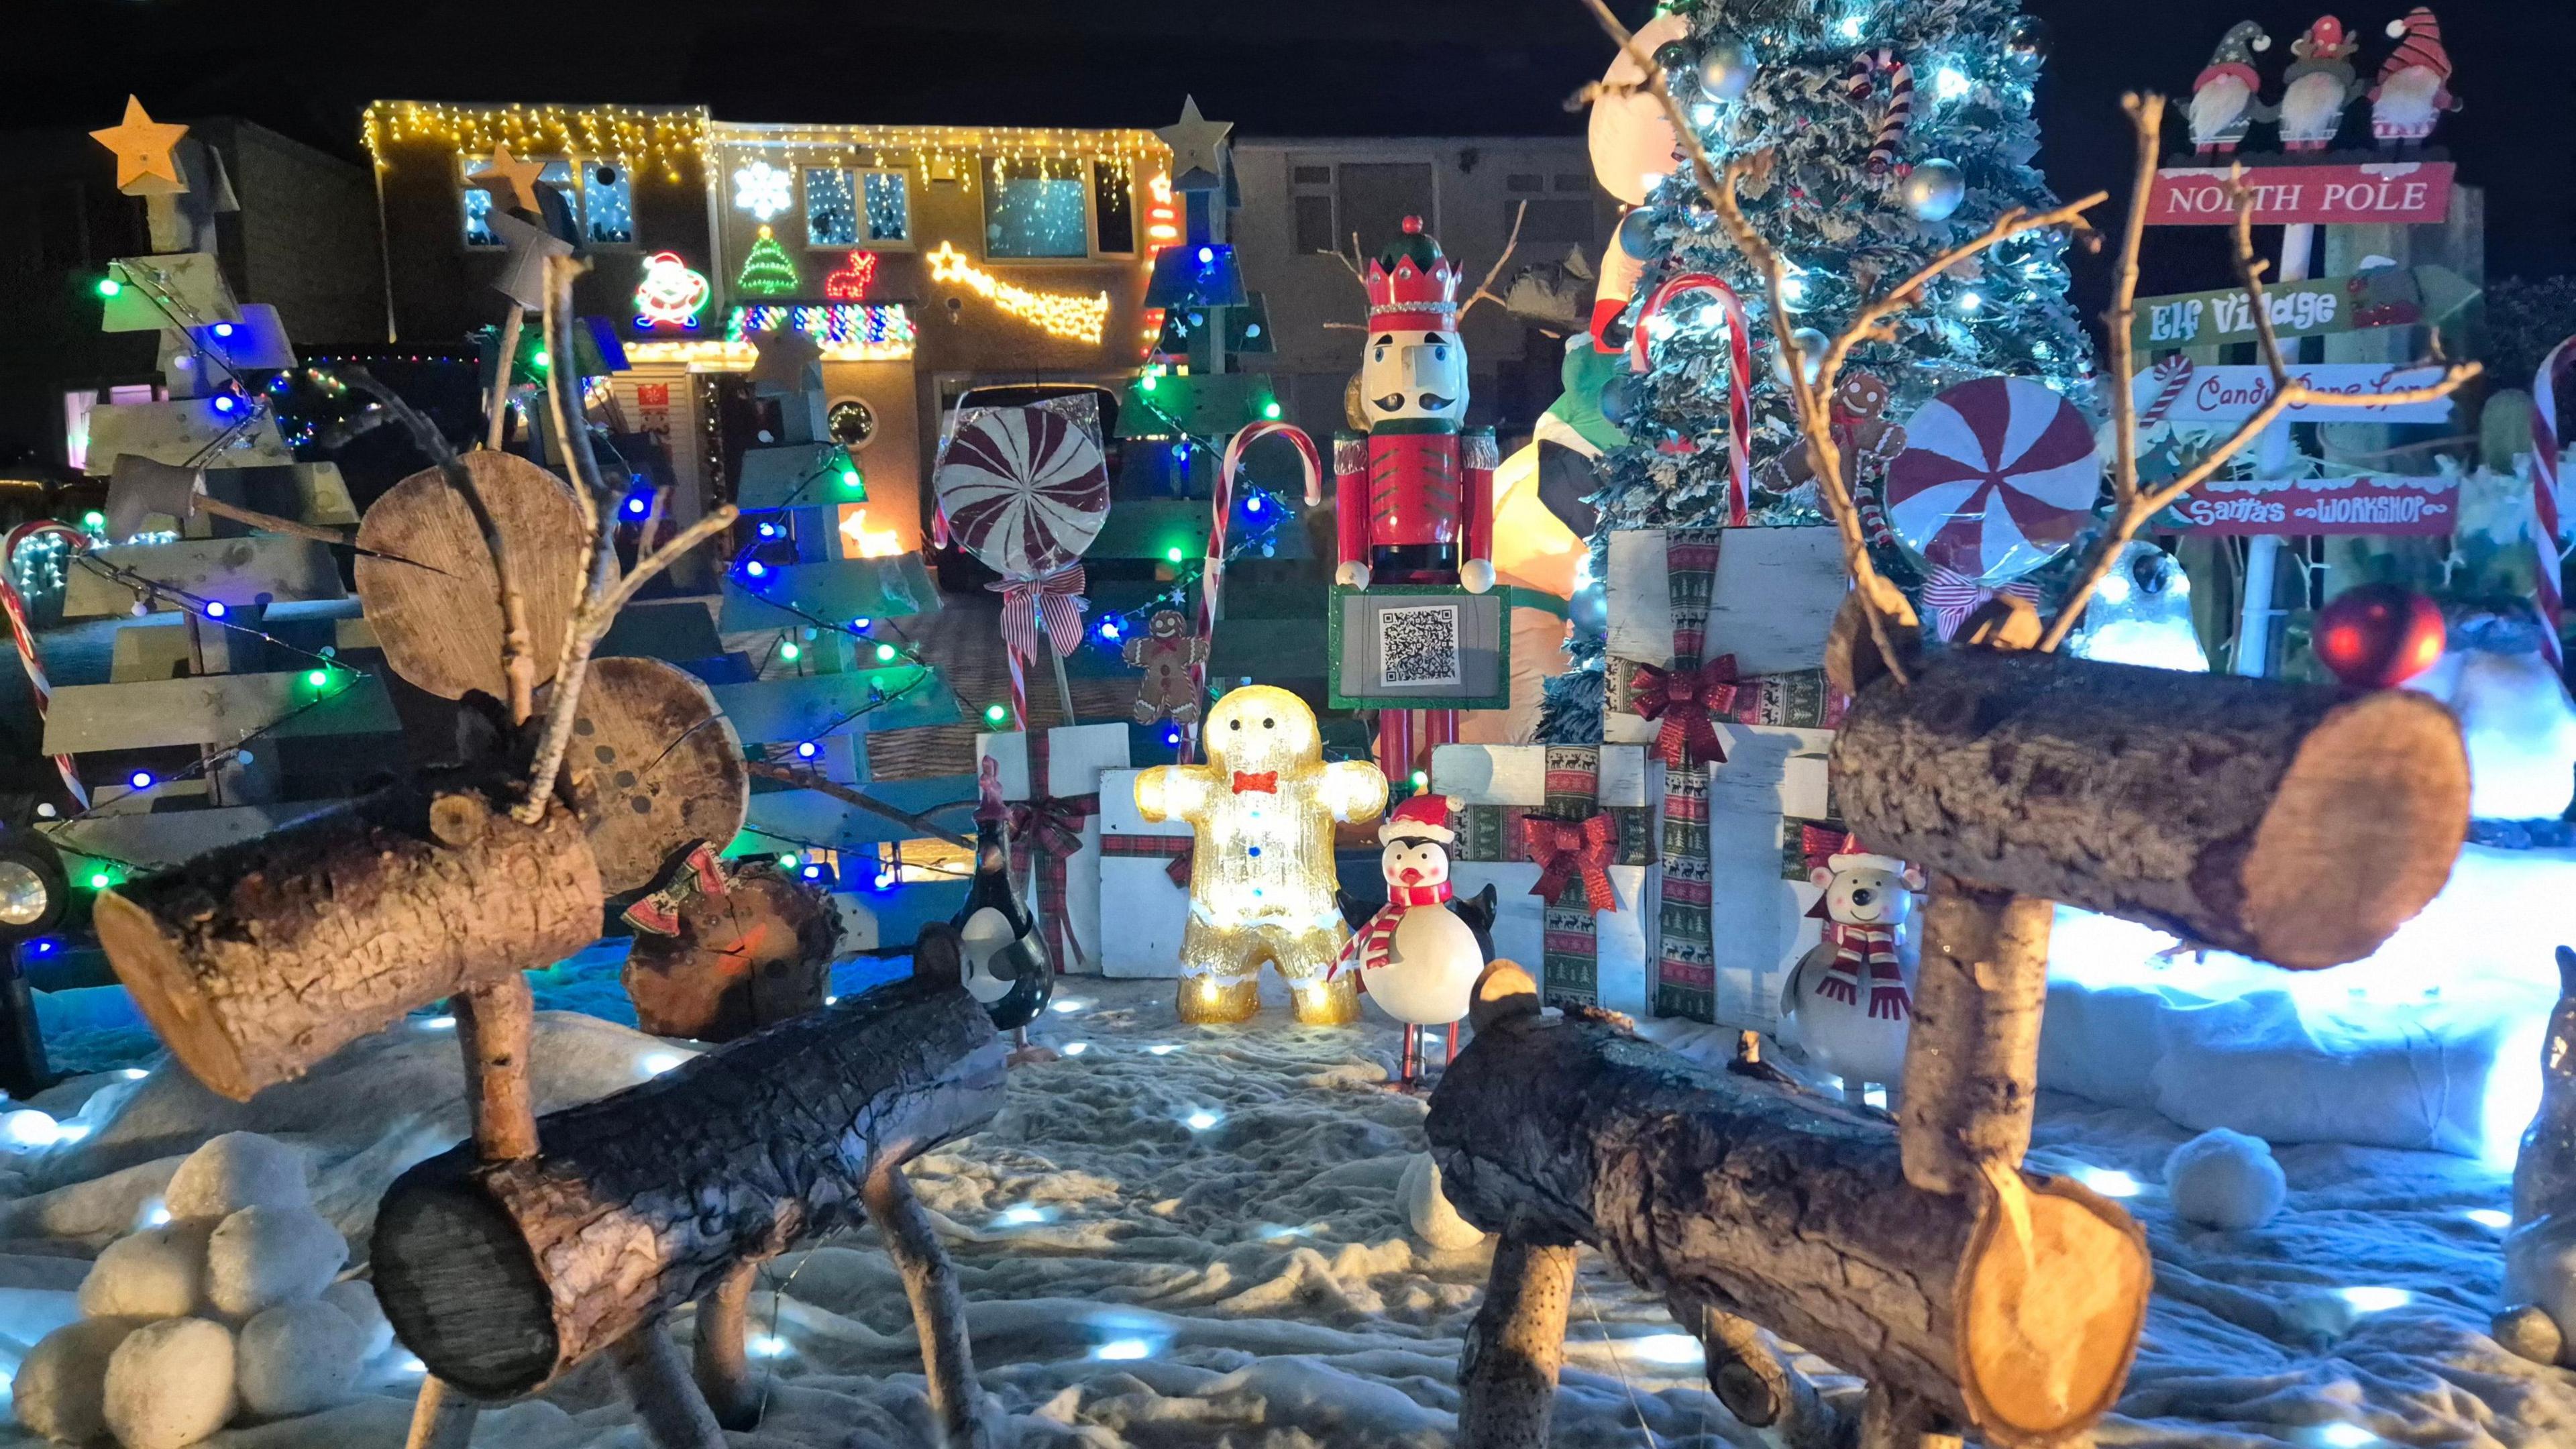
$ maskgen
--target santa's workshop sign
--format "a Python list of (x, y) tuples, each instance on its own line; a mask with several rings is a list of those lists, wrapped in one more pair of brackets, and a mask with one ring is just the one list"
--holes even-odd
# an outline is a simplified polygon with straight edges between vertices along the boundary
[(2174, 505), (2169, 513), (2187, 530), (2224, 535), (2444, 535), (2455, 530), (2457, 517), (2457, 480), (2438, 476), (2368, 476), (2337, 478), (2211, 481)]
[[(2241, 178), (2254, 197), (2254, 224), (2296, 224), (2435, 223), (2447, 219), (2454, 167), (2448, 162), (2390, 162), (2247, 168)], [(2237, 215), (2229, 168), (2171, 168), (2158, 171), (2145, 218), (2149, 225), (2232, 225)]]

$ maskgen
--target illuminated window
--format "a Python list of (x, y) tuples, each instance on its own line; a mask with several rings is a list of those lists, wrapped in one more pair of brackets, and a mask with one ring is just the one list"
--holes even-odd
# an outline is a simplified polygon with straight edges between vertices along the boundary
[(1087, 209), (1089, 185), (1080, 162), (995, 158), (986, 163), (986, 256), (1003, 259), (1086, 257), (1091, 253)]
[(852, 171), (840, 168), (808, 168), (803, 171), (808, 245), (818, 247), (851, 247), (859, 244), (859, 213)]
[[(498, 246), (503, 244), (489, 226), (491, 193), (469, 184), (463, 188), (464, 214), (464, 240), (468, 246)], [(553, 185), (570, 193), (575, 187), (570, 161), (559, 158), (544, 162), (539, 182)], [(460, 158), (461, 172), (467, 174), (484, 169), (486, 157), (471, 156)]]
[(1130, 170), (1125, 164), (1095, 159), (1091, 164), (1096, 251), (1105, 254), (1126, 254), (1136, 251), (1134, 204)]
[(901, 172), (869, 172), (864, 177), (863, 192), (867, 233), (866, 240), (872, 243), (902, 243), (910, 241), (908, 177)]
[(626, 168), (613, 162), (592, 160), (584, 165), (580, 197), (587, 241), (594, 245), (626, 245), (635, 243), (631, 176)]

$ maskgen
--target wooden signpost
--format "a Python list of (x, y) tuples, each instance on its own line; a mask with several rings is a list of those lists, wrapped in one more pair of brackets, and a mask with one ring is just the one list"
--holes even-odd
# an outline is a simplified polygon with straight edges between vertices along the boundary
[[(2174, 386), (2171, 377), (2141, 373), (2131, 391), (2142, 409), (2162, 403), (2164, 421), (2180, 423), (2232, 423), (2255, 415), (2270, 401), (2275, 383), (2270, 368), (2257, 364), (2190, 367), (2170, 401), (2162, 395)], [(2286, 368), (2292, 380), (2315, 392), (2361, 397), (2396, 389), (2420, 388), (2440, 379), (2443, 370), (2436, 366), (2404, 367), (2373, 363), (2292, 363)], [(2289, 422), (2356, 421), (2380, 423), (2441, 423), (2449, 420), (2454, 406), (2447, 397), (2372, 406), (2301, 404), (2286, 409), (2282, 416)]]
[(2222, 535), (2266, 537), (2353, 534), (2430, 537), (2453, 533), (2458, 525), (2458, 479), (2430, 474), (2327, 478), (2211, 481), (2177, 503), (2164, 515), (2188, 531)]
[[(2244, 181), (2254, 198), (2252, 222), (2257, 225), (2410, 224), (2440, 222), (2448, 216), (2454, 167), (2450, 163), (2417, 161), (2326, 165), (2279, 165), (2245, 168)], [(2234, 225), (2238, 217), (2229, 168), (2166, 168), (2156, 172), (2144, 219), (2148, 225)]]
[[(2372, 328), (2441, 324), (2479, 294), (2479, 287), (2445, 267), (2376, 268), (2346, 276), (2283, 284), (2267, 290), (2268, 310), (2275, 336), (2283, 338), (2331, 335)], [(2130, 337), (2131, 347), (2144, 350), (2189, 348), (2258, 341), (2251, 304), (2240, 287), (2139, 299)]]

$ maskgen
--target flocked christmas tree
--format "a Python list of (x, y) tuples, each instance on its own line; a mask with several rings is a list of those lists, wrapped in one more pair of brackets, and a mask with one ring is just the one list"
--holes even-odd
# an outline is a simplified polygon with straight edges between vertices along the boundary
[(769, 297), (794, 293), (801, 283), (792, 259), (774, 237), (770, 228), (763, 224), (737, 276), (736, 287), (745, 292)]
[[(1739, 294), (1750, 326), (1751, 522), (1802, 523), (1820, 519), (1781, 365), (1786, 349), (1842, 330), (1856, 307), (2014, 207), (2045, 211), (2056, 201), (2032, 160), (2039, 147), (2032, 90), (2045, 48), (2045, 29), (2011, 0), (1736, 0), (1680, 6), (1646, 33), (1669, 36), (1654, 53), (1712, 156), (1720, 162), (1767, 152), (1771, 161), (1739, 190), (1744, 214), (1792, 263), (1788, 318), (1775, 318), (1765, 289), (1683, 169), (1665, 178), (1622, 226), (1621, 246), (1645, 261), (1633, 298), (1641, 304), (1674, 274), (1711, 273)], [(1873, 422), (1899, 423), (1936, 391), (1973, 377), (2001, 374), (2035, 379), (2090, 407), (2091, 346), (2066, 298), (2065, 236), (2049, 231), (2014, 240), (1957, 267), (1929, 288), (1928, 304), (1899, 316), (1895, 341), (1860, 346), (1843, 374), (1845, 417), (1877, 438)], [(1719, 306), (1681, 307), (1647, 324), (1651, 368), (1611, 387), (1632, 442), (1604, 457), (1604, 528), (1725, 524), (1729, 520), (1729, 342)], [(1880, 470), (1864, 456), (1855, 488), (1871, 507)], [(1910, 582), (1913, 562), (1883, 548), (1882, 567)], [(1852, 381), (1856, 372), (1879, 379), (1884, 395)]]

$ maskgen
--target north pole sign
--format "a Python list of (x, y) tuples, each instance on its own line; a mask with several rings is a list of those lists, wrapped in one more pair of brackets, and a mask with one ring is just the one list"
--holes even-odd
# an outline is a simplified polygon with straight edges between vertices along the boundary
[(2457, 480), (2438, 476), (2370, 476), (2284, 480), (2226, 480), (2207, 483), (2171, 507), (2168, 514), (2184, 530), (2225, 535), (2337, 535), (2434, 536), (2452, 533), (2457, 525)]
[[(2378, 267), (2349, 276), (2273, 285), (2265, 294), (2274, 335), (2283, 338), (2329, 335), (2377, 327), (2441, 324), (2480, 292), (2476, 285), (2448, 269), (2428, 266), (2416, 268)], [(2134, 349), (2154, 350), (2257, 341), (2252, 302), (2240, 288), (2219, 290), (2138, 299), (2131, 340)]]
[[(2194, 424), (2228, 423), (2251, 417), (2270, 401), (2274, 384), (2270, 369), (2257, 365), (2165, 367), (2136, 377), (2133, 393), (2143, 421)], [(2439, 366), (2395, 367), (2378, 363), (2294, 364), (2287, 369), (2291, 378), (2316, 392), (2353, 396), (2431, 386), (2445, 375)], [(2303, 405), (2288, 408), (2283, 417), (2298, 422), (2439, 423), (2450, 419), (2453, 404), (2445, 397), (2425, 401), (2365, 406)]]
[[(2253, 223), (2268, 225), (2304, 224), (2435, 223), (2447, 220), (2454, 167), (2448, 162), (2396, 162), (2306, 166), (2247, 168), (2241, 178), (2254, 197)], [(2229, 168), (2172, 168), (2158, 171), (2145, 218), (2149, 225), (2232, 225), (2237, 215)]]

